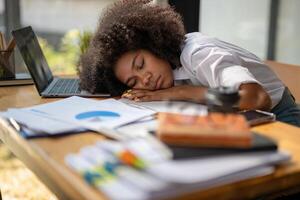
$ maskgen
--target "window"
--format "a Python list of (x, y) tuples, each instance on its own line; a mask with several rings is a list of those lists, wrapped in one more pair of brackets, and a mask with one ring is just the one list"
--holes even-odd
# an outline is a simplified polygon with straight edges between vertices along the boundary
[(4, 33), (5, 32), (5, 28), (4, 13), (5, 8), (4, 4), (4, 0), (0, 0), (0, 31)]
[(228, 0), (224, 1), (220, 0), (202, 0), (200, 7), (200, 31), (208, 35), (214, 36), (225, 41), (238, 45), (254, 53), (262, 59), (266, 59), (268, 36), (268, 32), (269, 8), (270, 0), (254, 0), (250, 1), (246, 0)]
[[(80, 52), (79, 47), (79, 35), (85, 31), (92, 32), (95, 30), (102, 9), (116, 0), (0, 0), (0, 29), (9, 33), (12, 30), (21, 27), (32, 26), (38, 37), (44, 53), (50, 67), (55, 74), (75, 74)], [(25, 70), (24, 64), (18, 51), (16, 52), (17, 62), (16, 72), (22, 72)], [(8, 17), (5, 17), (3, 13), (7, 13)], [(5, 19), (9, 19), (8, 23)]]
[(217, 37), (224, 40), (245, 48), (256, 54), (261, 58), (292, 64), (300, 65), (300, 58), (298, 55), (300, 51), (300, 23), (298, 23), (300, 15), (299, 11), (300, 5), (300, 1), (296, 0), (254, 0), (250, 1), (246, 0), (202, 0), (198, 2), (199, 6), (198, 11), (194, 11), (195, 5), (194, 1), (188, 1), (183, 6), (181, 0), (168, 0), (171, 4), (176, 6), (177, 10), (181, 11), (184, 18), (190, 18), (191, 11), (194, 13), (192, 17), (197, 18), (199, 22), (199, 26), (186, 21), (187, 30), (198, 30), (208, 35)]
[(280, 2), (278, 24), (277, 46), (275, 55), (277, 60), (281, 62), (293, 64), (300, 65), (300, 58), (299, 54), (300, 50), (300, 22), (299, 24), (300, 14), (299, 10), (300, 6), (300, 0), (285, 0)]

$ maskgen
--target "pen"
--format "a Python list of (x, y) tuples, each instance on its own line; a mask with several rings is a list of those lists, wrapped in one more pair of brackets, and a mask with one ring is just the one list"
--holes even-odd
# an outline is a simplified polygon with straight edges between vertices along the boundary
[(17, 122), (13, 117), (9, 117), (8, 120), (9, 124), (23, 137), (25, 138), (29, 138), (43, 136), (48, 136), (48, 133), (43, 132), (35, 129), (33, 129), (24, 124)]
[(145, 168), (145, 162), (130, 151), (126, 149), (123, 150), (119, 152), (117, 152), (117, 156), (121, 162), (127, 165), (134, 167), (138, 169), (142, 169)]
[(14, 118), (10, 117), (9, 116), (8, 121), (10, 124), (22, 137), (26, 138), (27, 136), (26, 132), (23, 131), (22, 127)]
[(12, 54), (15, 47), (16, 43), (13, 37), (9, 42), (6, 49), (5, 50), (4, 58), (7, 59), (9, 59)]
[(12, 51), (14, 48), (16, 44), (16, 43), (14, 38), (12, 38), (9, 42), (7, 46), (6, 51)]
[(15, 128), (15, 131), (16, 129), (19, 133), (21, 131), (21, 127), (16, 121), (16, 120), (11, 117), (9, 117), (9, 120), (8, 118), (10, 124)]
[(0, 32), (0, 50), (5, 50), (4, 43), (4, 38), (2, 32)]
[(99, 141), (98, 143), (97, 141), (97, 146), (101, 149), (102, 149), (110, 153), (111, 154), (123, 164), (126, 165), (139, 169), (144, 169), (146, 166), (146, 164), (144, 160), (142, 159), (129, 149), (124, 146), (124, 144), (122, 144), (115, 142), (111, 141), (107, 141), (103, 142)]

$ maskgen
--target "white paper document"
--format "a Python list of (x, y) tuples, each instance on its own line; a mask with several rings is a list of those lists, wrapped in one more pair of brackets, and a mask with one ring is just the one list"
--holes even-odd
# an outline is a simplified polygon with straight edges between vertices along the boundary
[(53, 102), (30, 107), (18, 109), (9, 109), (1, 115), (7, 118), (11, 117), (28, 129), (34, 130), (37, 134), (41, 132), (50, 134), (54, 134), (74, 131), (75, 132), (81, 131), (87, 129), (100, 132), (110, 137), (118, 139), (123, 138), (122, 133), (118, 132), (116, 128), (150, 116), (156, 113), (155, 111), (142, 108), (133, 107), (113, 99), (99, 100), (86, 99), (81, 97), (75, 96)]
[(269, 166), (287, 161), (290, 159), (290, 155), (285, 152), (277, 152), (272, 151), (270, 152), (263, 152), (245, 153), (234, 155), (213, 156), (205, 158), (197, 159), (188, 159), (173, 161), (162, 163), (156, 165), (152, 165), (147, 171), (152, 174), (170, 182), (182, 184), (192, 184), (214, 180), (216, 180), (221, 177), (232, 175), (236, 173), (245, 173), (249, 170), (265, 166)]
[(77, 126), (79, 125), (85, 128), (96, 131), (101, 132), (110, 136), (114, 137), (118, 133), (113, 133), (113, 129), (126, 124), (143, 118), (151, 115), (155, 113), (154, 111), (146, 109), (141, 109), (132, 107), (113, 99), (100, 100), (96, 100), (88, 99), (75, 96), (51, 103), (44, 104), (26, 108), (23, 110), (33, 112), (40, 114), (46, 113), (50, 117), (64, 122), (71, 123)]
[(164, 112), (177, 113), (189, 115), (206, 115), (207, 113), (207, 106), (201, 104), (189, 102), (181, 101), (161, 101), (141, 102), (137, 102), (127, 99), (123, 98), (118, 101), (129, 105), (130, 106), (131, 106), (143, 109), (147, 109), (152, 110), (156, 112)]
[(120, 127), (116, 129), (117, 131), (121, 132), (121, 133), (133, 138), (136, 137), (145, 137), (149, 136), (150, 132), (156, 130), (158, 125), (158, 121), (157, 120), (152, 118), (153, 119), (145, 120), (140, 120), (129, 124), (125, 126)]
[(27, 128), (26, 135), (28, 137), (48, 134), (49, 135), (53, 135), (70, 132), (80, 132), (86, 130), (81, 126), (77, 126), (71, 123), (62, 122), (58, 120), (52, 119), (45, 113), (37, 113), (22, 109), (8, 109), (7, 111), (0, 114), (0, 116), (2, 116), (8, 119), (12, 118), (17, 121), (20, 125), (26, 128)]

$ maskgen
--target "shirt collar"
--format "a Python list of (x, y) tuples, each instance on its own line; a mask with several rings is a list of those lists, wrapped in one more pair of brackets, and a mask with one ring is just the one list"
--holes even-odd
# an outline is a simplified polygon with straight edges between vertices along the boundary
[(190, 79), (187, 73), (184, 69), (185, 68), (181, 67), (173, 70), (173, 74), (174, 80), (185, 80)]

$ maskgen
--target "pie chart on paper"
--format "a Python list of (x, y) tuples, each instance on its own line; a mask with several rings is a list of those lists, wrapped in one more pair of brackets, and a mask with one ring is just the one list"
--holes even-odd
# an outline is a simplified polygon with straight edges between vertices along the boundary
[(110, 120), (119, 118), (120, 116), (120, 114), (115, 112), (107, 111), (87, 111), (89, 112), (85, 112), (77, 114), (75, 117), (78, 120), (87, 120), (91, 122), (97, 122)]

